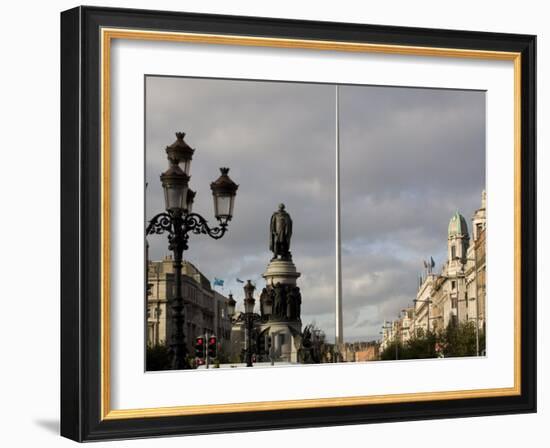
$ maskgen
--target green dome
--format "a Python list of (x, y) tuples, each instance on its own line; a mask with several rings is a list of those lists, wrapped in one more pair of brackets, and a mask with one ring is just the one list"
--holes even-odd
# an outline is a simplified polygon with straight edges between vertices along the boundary
[(468, 237), (468, 228), (466, 220), (457, 210), (450, 220), (448, 228), (448, 233), (449, 237), (454, 236), (459, 236)]

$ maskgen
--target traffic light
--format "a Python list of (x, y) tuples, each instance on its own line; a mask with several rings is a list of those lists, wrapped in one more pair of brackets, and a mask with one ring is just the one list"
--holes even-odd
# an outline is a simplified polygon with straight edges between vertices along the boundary
[(208, 340), (208, 354), (209, 358), (216, 358), (217, 356), (217, 338), (214, 336), (210, 336)]
[(196, 338), (195, 345), (195, 356), (198, 358), (204, 358), (205, 354), (205, 342), (204, 337), (200, 336)]

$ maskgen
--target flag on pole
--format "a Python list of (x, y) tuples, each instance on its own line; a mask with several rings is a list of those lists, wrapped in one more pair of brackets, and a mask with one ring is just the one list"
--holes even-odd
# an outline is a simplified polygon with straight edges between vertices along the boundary
[(223, 288), (224, 284), (224, 280), (223, 279), (215, 278), (214, 279), (213, 285), (216, 286), (222, 286)]

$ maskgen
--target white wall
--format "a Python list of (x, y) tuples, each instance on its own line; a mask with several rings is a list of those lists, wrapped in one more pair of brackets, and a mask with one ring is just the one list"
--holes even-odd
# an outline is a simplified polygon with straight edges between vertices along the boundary
[[(0, 369), (0, 439), (4, 446), (67, 446), (72, 442), (58, 437), (59, 389), (59, 127), (59, 12), (79, 4), (71, 1), (35, 2), (18, 0), (2, 4), (2, 61), (0, 89), (1, 137), (0, 189), (2, 196), (1, 246), (3, 315), (0, 327), (2, 346)], [(542, 199), (550, 181), (541, 175), (550, 169), (550, 158), (541, 150), (547, 145), (545, 124), (550, 121), (548, 89), (545, 82), (550, 55), (546, 39), (550, 37), (549, 12), (544, 10), (544, 2), (527, 1), (464, 1), (458, 2), (424, 1), (362, 2), (347, 0), (334, 2), (283, 0), (264, 2), (250, 0), (126, 1), (90, 1), (85, 3), (98, 5), (291, 18), (358, 22), (380, 24), (526, 33), (538, 35), (538, 65), (539, 229), (549, 228), (549, 206), (544, 207)], [(273, 446), (285, 443), (297, 446), (312, 442), (321, 446), (348, 445), (430, 447), (444, 443), (446, 447), (520, 446), (540, 440), (535, 446), (543, 446), (548, 437), (543, 424), (550, 421), (546, 404), (549, 397), (543, 377), (548, 357), (542, 359), (542, 345), (550, 343), (549, 332), (540, 325), (547, 314), (543, 302), (539, 299), (539, 415), (532, 415), (385, 424), (227, 435), (199, 436), (184, 440), (177, 438), (120, 442), (104, 446), (175, 446), (182, 443), (207, 444), (214, 446)], [(539, 231), (539, 298), (548, 295), (548, 268), (541, 256), (550, 249), (548, 236)]]

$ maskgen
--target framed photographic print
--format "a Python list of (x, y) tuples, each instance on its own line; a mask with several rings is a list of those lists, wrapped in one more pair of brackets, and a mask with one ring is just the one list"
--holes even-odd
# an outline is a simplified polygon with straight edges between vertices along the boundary
[(536, 412), (536, 291), (535, 36), (88, 7), (80, 7), (61, 13), (62, 322), (61, 434), (77, 441), (316, 426), (530, 412)]

